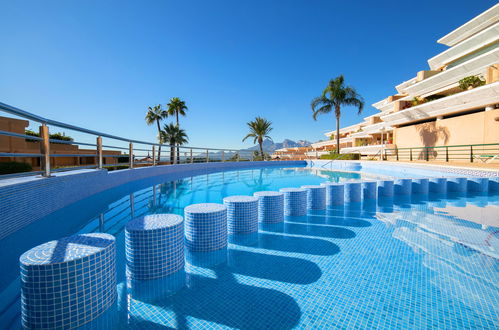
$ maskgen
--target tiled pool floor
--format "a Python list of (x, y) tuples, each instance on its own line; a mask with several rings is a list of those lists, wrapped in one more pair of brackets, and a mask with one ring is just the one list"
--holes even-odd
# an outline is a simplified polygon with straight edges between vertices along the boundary
[[(117, 236), (118, 272), (118, 300), (114, 307), (87, 328), (129, 328), (133, 329), (188, 328), (288, 329), (293, 328), (457, 328), (494, 329), (498, 323), (499, 295), (498, 289), (499, 211), (499, 195), (447, 196), (386, 200), (382, 202), (311, 212), (306, 217), (287, 217), (283, 224), (261, 226), (257, 236), (237, 236), (226, 250), (205, 254), (187, 254), (186, 272), (153, 281), (126, 283), (125, 275), (123, 226), (131, 217), (149, 213), (175, 212), (181, 214), (183, 206), (200, 201), (220, 202), (224, 196), (266, 189), (275, 190), (286, 185), (290, 187), (318, 182), (298, 178), (287, 182), (257, 176), (240, 182), (234, 178), (221, 185), (220, 174), (198, 181), (183, 180), (141, 190), (113, 202), (104, 213), (104, 222), (99, 222), (98, 215), (77, 230), (87, 232), (103, 230)], [(18, 317), (4, 328), (19, 328)]]

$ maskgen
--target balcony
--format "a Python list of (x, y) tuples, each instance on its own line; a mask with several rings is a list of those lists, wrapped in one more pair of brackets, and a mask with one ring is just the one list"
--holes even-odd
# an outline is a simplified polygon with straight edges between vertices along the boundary
[(480, 108), (489, 105), (494, 104), (499, 102), (499, 81), (491, 84), (486, 85), (429, 102), (414, 106), (404, 110), (385, 115), (381, 117), (384, 122), (389, 125), (399, 125), (424, 119), (456, 113), (461, 111)]
[(483, 75), (487, 67), (499, 62), (499, 49), (496, 48), (486, 53), (469, 60), (461, 64), (439, 73), (421, 81), (415, 83), (405, 88), (405, 91), (412, 97), (424, 95), (451, 85), (456, 83), (461, 79), (465, 77), (479, 74)]
[[(381, 154), (382, 150), (387, 149), (394, 149), (394, 145), (392, 144), (378, 144), (376, 145), (357, 146), (355, 147), (342, 148), (340, 151), (341, 154), (352, 153), (357, 153), (363, 155), (371, 156), (374, 155)], [(392, 153), (393, 151), (389, 150), (388, 154)]]

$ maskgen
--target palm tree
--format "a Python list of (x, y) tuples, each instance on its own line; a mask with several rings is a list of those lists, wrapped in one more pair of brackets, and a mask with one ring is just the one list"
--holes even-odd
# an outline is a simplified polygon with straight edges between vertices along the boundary
[(251, 132), (245, 136), (242, 141), (244, 142), (247, 138), (252, 137), (254, 138), (253, 144), (254, 143), (258, 142), (260, 151), (260, 155), (262, 156), (262, 160), (264, 159), (263, 146), (263, 142), (264, 138), (269, 138), (267, 139), (273, 140), (267, 135), (272, 131), (271, 122), (261, 117), (256, 117), (254, 121), (247, 122), (247, 124)]
[(157, 124), (158, 134), (158, 140), (160, 144), (158, 148), (158, 162), (160, 162), (161, 146), (161, 132), (160, 121), (168, 116), (168, 112), (162, 109), (162, 106), (158, 104), (159, 105), (157, 105), (153, 107), (148, 107), (148, 110), (145, 118), (147, 125), (151, 125), (155, 123)]
[(173, 123), (165, 124), (160, 134), (162, 143), (168, 143), (170, 146), (170, 159), (172, 164), (174, 160), (174, 145), (180, 145), (184, 144), (188, 142), (188, 137), (184, 130), (179, 128), (179, 126)]
[(325, 114), (329, 113), (334, 109), (336, 120), (336, 150), (339, 155), (340, 150), (339, 135), (340, 126), (341, 106), (354, 106), (358, 108), (358, 115), (362, 112), (364, 105), (363, 99), (356, 91), (353, 87), (344, 85), (344, 75), (339, 76), (330, 80), (327, 86), (323, 91), (321, 96), (317, 97), (312, 100), (311, 105), (314, 120), (317, 120), (317, 116), (320, 114)]
[[(185, 111), (188, 110), (184, 100), (183, 102), (179, 97), (175, 97), (170, 99), (170, 101), (167, 105), (168, 109), (168, 114), (171, 116), (175, 115), (176, 119), (176, 123), (180, 128), (179, 121), (179, 115), (184, 116), (186, 115)], [(179, 161), (179, 148), (177, 148), (177, 158)]]

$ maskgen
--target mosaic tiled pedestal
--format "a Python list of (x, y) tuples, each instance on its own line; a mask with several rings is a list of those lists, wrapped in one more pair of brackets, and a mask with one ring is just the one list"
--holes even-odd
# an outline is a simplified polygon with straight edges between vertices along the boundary
[(344, 203), (344, 185), (339, 183), (335, 183), (328, 182), (320, 184), (326, 187), (326, 202), (327, 206), (334, 206), (343, 205)]
[(362, 193), (362, 200), (372, 200), (376, 199), (377, 195), (377, 182), (375, 181), (363, 181), (361, 185)]
[(117, 296), (116, 283), (116, 260), (115, 239), (112, 235), (101, 233), (76, 235), (45, 243), (29, 250), (20, 257), (21, 275), (21, 291), (22, 325), (26, 328), (64, 329), (79, 327), (95, 319), (110, 307), (115, 301)]
[(378, 182), (377, 180), (378, 193), (378, 197), (393, 197), (394, 191), (394, 181), (392, 180), (379, 180)]
[(412, 179), (402, 178), (403, 179), (398, 179), (394, 180), (394, 193), (396, 196), (409, 195), (412, 193)]
[(447, 193), (447, 179), (445, 178), (430, 178), (429, 183), (429, 191), (432, 193), (443, 194)]
[(469, 178), (468, 180), (468, 184), (467, 188), (469, 192), (474, 192), (483, 193), (488, 192), (489, 182), (489, 178), (477, 177), (479, 178)]
[(467, 178), (448, 178), (447, 181), (447, 191), (451, 193), (465, 193), (467, 192), (468, 180)]
[(284, 221), (284, 194), (280, 192), (270, 191), (262, 191), (258, 192), (255, 192), (253, 196), (258, 197), (258, 216), (259, 222), (266, 223), (278, 223)]
[(344, 199), (345, 203), (349, 204), (352, 203), (357, 203), (361, 202), (361, 195), (362, 197), (361, 188), (361, 183), (359, 182), (347, 182), (346, 184), (345, 182)]
[(228, 234), (246, 234), (253, 233), (258, 231), (258, 198), (253, 196), (231, 196), (223, 199), (224, 204), (227, 208), (227, 218)]
[(311, 210), (324, 210), (326, 207), (326, 190), (325, 186), (315, 185), (306, 185), (301, 187), (307, 191), (307, 208)]
[(427, 195), (429, 192), (429, 179), (427, 178), (415, 178), (417, 179), (412, 179), (412, 193), (417, 194), (423, 195)]
[(213, 203), (203, 203), (201, 204), (195, 204), (187, 206), (184, 210), (186, 247), (191, 251), (198, 252), (205, 252), (217, 250), (227, 246), (227, 208), (225, 205)]
[(287, 216), (305, 216), (307, 213), (307, 190), (300, 188), (283, 188), (279, 190), (284, 194), (284, 214)]
[(182, 216), (171, 214), (153, 214), (131, 220), (125, 227), (125, 237), (127, 268), (127, 277), (134, 280), (144, 280), (153, 279), (166, 276), (182, 269), (185, 263), (184, 258), (184, 225)]

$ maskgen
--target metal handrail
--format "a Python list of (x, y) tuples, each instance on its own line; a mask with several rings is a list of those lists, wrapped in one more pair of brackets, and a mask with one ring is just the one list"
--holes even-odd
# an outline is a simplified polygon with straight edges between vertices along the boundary
[[(0, 136), (14, 137), (38, 142), (40, 146), (40, 153), (0, 152), (0, 157), (19, 158), (23, 157), (40, 158), (41, 174), (46, 177), (50, 177), (51, 172), (85, 168), (96, 168), (100, 169), (125, 165), (132, 169), (136, 165), (150, 164), (154, 166), (161, 162), (165, 162), (165, 158), (170, 160), (166, 163), (188, 162), (192, 163), (202, 161), (210, 162), (215, 161), (226, 161), (225, 157), (229, 156), (237, 161), (254, 160), (253, 150), (246, 150), (215, 148), (197, 147), (173, 145), (137, 140), (105, 133), (45, 118), (4, 103), (0, 103), (0, 111), (25, 119), (41, 123), (39, 136), (35, 136), (0, 130)], [(97, 136), (96, 143), (79, 142), (55, 139), (50, 139), (48, 125)], [(62, 167), (52, 170), (50, 162), (51, 157), (96, 157), (96, 165), (79, 165)], [(96, 147), (95, 154), (89, 153), (88, 148), (84, 154), (70, 153), (52, 153), (50, 150), (53, 144), (78, 145)], [(102, 137), (129, 143), (128, 148), (120, 146), (103, 145)], [(128, 163), (104, 164), (104, 158), (128, 157)], [(25, 176), (30, 174), (39, 174), (40, 170), (32, 172), (0, 175), (0, 179), (15, 176)], [(103, 148), (121, 150), (120, 154), (114, 155), (104, 154)], [(153, 147), (152, 149), (134, 148), (134, 143)], [(169, 157), (163, 157), (158, 153), (160, 147), (164, 148), (164, 155), (169, 153)], [(145, 157), (150, 158), (152, 161), (134, 161)], [(147, 156), (143, 153), (147, 151)]]

